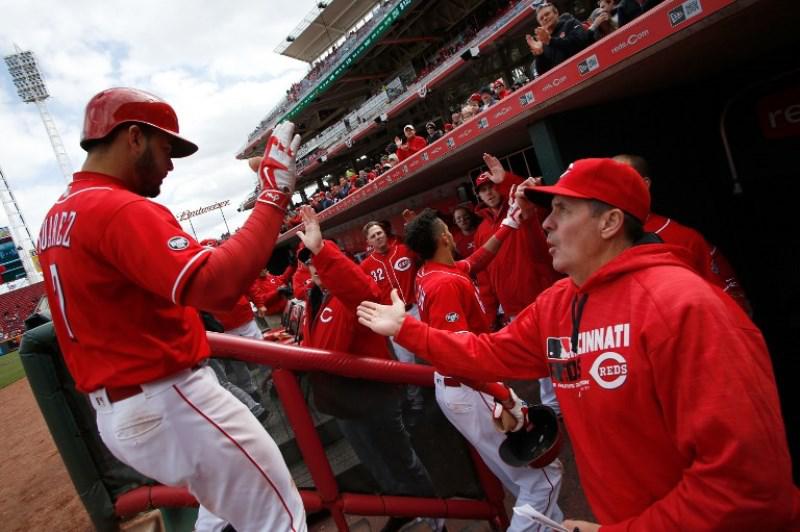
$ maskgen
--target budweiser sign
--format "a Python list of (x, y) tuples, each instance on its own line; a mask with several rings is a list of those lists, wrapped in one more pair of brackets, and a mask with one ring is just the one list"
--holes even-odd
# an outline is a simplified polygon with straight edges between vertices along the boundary
[(188, 220), (193, 217), (204, 214), (214, 210), (221, 209), (226, 206), (230, 205), (230, 200), (225, 200), (213, 204), (208, 206), (201, 207), (197, 209), (191, 210), (188, 209), (180, 213), (177, 217), (179, 221), (184, 221)]

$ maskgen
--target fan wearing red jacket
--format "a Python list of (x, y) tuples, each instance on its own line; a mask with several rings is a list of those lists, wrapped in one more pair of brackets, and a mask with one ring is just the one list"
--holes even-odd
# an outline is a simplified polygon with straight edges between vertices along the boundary
[[(365, 238), (372, 251), (361, 263), (361, 269), (371, 276), (381, 290), (381, 301), (388, 302), (391, 289), (397, 289), (400, 296), (405, 302), (407, 310), (413, 315), (418, 316), (416, 303), (415, 280), (418, 267), (418, 257), (406, 246), (394, 238), (390, 238), (382, 224), (377, 221), (370, 221), (362, 228)], [(420, 387), (409, 384), (406, 388), (406, 398), (412, 411), (407, 422), (412, 425), (421, 414), (424, 404), (424, 400)], [(415, 363), (416, 359), (413, 353), (392, 340), (392, 348), (397, 360), (406, 363)]]
[(400, 162), (417, 152), (423, 149), (427, 146), (427, 141), (422, 137), (416, 135), (415, 128), (413, 125), (409, 124), (404, 127), (403, 133), (404, 131), (405, 140), (401, 140), (398, 136), (394, 139), (397, 146), (396, 154)]
[[(481, 293), (490, 312), (498, 302), (508, 320), (513, 319), (544, 290), (552, 285), (558, 277), (552, 266), (540, 220), (543, 210), (538, 210), (522, 222), (519, 230), (514, 233), (499, 251), (497, 258), (477, 277)], [(484, 218), (476, 231), (474, 241), (476, 247), (482, 246), (499, 227), (508, 210), (508, 196), (512, 187), (523, 182), (522, 178), (506, 171), (498, 159), (485, 153), (483, 159), (489, 170), (479, 175), (475, 184), (477, 194), (482, 203), (476, 213)], [(540, 381), (540, 395), (542, 404), (551, 407), (558, 413), (560, 409), (550, 379), (545, 378)]]
[[(735, 272), (727, 259), (716, 246), (712, 245), (697, 231), (681, 224), (670, 218), (651, 212), (645, 222), (644, 231), (657, 234), (664, 242), (684, 247), (689, 253), (690, 266), (708, 281), (720, 287), (738, 303), (752, 317), (752, 309), (745, 293), (738, 280)], [(651, 182), (649, 166), (643, 156), (624, 154), (615, 156), (614, 160), (631, 165), (644, 179), (647, 186), (651, 188)]]
[[(368, 468), (384, 494), (432, 497), (435, 493), (429, 474), (412, 447), (410, 436), (403, 425), (401, 397), (397, 386), (379, 382), (348, 378), (326, 373), (312, 373), (310, 377), (317, 409), (337, 418), (338, 425), (360, 459)], [(381, 293), (376, 283), (330, 241), (323, 241), (316, 212), (306, 206), (301, 209), (305, 229), (297, 234), (306, 247), (297, 254), (300, 260), (306, 262), (314, 283), (308, 295), (303, 326), (303, 346), (338, 351), (360, 357), (376, 357), (391, 359), (387, 339), (371, 331), (357, 322), (355, 311), (362, 299), (380, 301)]]
[[(642, 177), (631, 167), (606, 158), (574, 161), (555, 186), (532, 186), (517, 194), (517, 199), (552, 197), (552, 212), (543, 223), (555, 270), (569, 275), (544, 292), (507, 327), (493, 334), (454, 333), (436, 330), (406, 315), (397, 297), (391, 307), (364, 301), (357, 310), (361, 323), (384, 335), (395, 334), (397, 341), (454, 375), (483, 381), (552, 375), (574, 451), (583, 489), (604, 532), (671, 530), (796, 530), (800, 514), (800, 495), (791, 478), (791, 463), (771, 363), (762, 334), (736, 303), (718, 288), (704, 280), (674, 254), (684, 252), (643, 233), (643, 223), (649, 214), (650, 196)], [(593, 532), (601, 529), (597, 523), (566, 521), (564, 527)]]

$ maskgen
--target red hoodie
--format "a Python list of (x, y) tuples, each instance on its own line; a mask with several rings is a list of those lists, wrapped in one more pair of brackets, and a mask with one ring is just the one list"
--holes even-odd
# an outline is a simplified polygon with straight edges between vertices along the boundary
[(267, 315), (281, 314), (285, 309), (287, 300), (285, 296), (277, 291), (279, 288), (287, 284), (288, 280), (292, 277), (294, 270), (292, 264), (280, 275), (274, 275), (269, 273), (264, 277), (258, 277), (251, 287), (251, 291), (255, 294), (254, 303), (257, 307), (267, 307)]
[(397, 148), (396, 154), (398, 158), (398, 161), (402, 161), (419, 151), (423, 149), (427, 146), (427, 142), (422, 136), (415, 135), (407, 140), (402, 146)]
[[(443, 373), (478, 380), (552, 377), (573, 445), (582, 485), (603, 532), (681, 530), (785, 530), (800, 517), (800, 495), (792, 482), (791, 467), (770, 358), (760, 332), (729, 296), (694, 273), (662, 243), (631, 247), (594, 273), (580, 289), (569, 279), (562, 279), (542, 294), (507, 327), (494, 334), (451, 333), (435, 330), (407, 316), (395, 341), (433, 362)], [(577, 355), (572, 353), (572, 336), (577, 338)]]
[[(478, 278), (479, 287), (487, 309), (492, 309), (494, 300), (501, 304), (506, 316), (515, 316), (534, 300), (543, 290), (551, 286), (559, 276), (552, 268), (552, 261), (540, 221), (535, 218), (522, 221), (518, 230), (510, 235), (498, 252), (495, 259)], [(503, 198), (500, 211), (496, 213), (486, 206), (475, 211), (484, 218), (475, 233), (474, 242), (475, 250), (480, 247), (497, 231), (508, 210), (508, 194), (512, 185), (521, 183), (523, 178), (507, 172), (505, 180), (497, 187)]]

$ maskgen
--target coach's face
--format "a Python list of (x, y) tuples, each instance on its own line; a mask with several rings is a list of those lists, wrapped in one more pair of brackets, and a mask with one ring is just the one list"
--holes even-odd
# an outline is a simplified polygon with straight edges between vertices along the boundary
[(134, 191), (145, 197), (153, 198), (159, 195), (161, 184), (166, 176), (173, 168), (171, 157), (172, 146), (169, 137), (161, 131), (151, 130), (150, 134), (145, 137), (143, 146), (134, 162), (133, 181)]
[(479, 199), (485, 203), (489, 207), (493, 209), (499, 208), (503, 200), (503, 199), (496, 187), (493, 183), (488, 183), (481, 186), (478, 192)]
[(601, 218), (593, 215), (590, 202), (585, 200), (559, 196), (554, 196), (552, 200), (552, 211), (543, 224), (543, 228), (547, 233), (548, 250), (553, 259), (553, 268), (557, 271), (568, 275), (580, 286), (593, 271), (596, 258), (606, 246), (600, 235), (600, 226)]

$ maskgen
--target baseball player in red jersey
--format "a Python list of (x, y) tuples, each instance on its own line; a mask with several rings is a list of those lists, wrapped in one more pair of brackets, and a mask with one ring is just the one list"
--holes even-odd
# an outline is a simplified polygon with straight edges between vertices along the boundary
[(361, 323), (384, 335), (396, 335), (397, 341), (456, 376), (484, 381), (508, 378), (534, 378), (552, 374), (574, 451), (583, 489), (599, 523), (565, 521), (564, 527), (589, 532), (676, 530), (796, 530), (800, 512), (800, 493), (791, 480), (791, 462), (769, 355), (761, 333), (733, 300), (698, 275), (673, 253), (683, 251), (644, 234), (643, 223), (649, 213), (650, 197), (645, 183), (633, 168), (609, 159), (587, 159), (573, 162), (555, 186), (525, 188), (517, 198), (536, 197), (551, 198), (552, 212), (543, 223), (555, 270), (569, 275), (544, 292), (507, 327), (493, 334), (439, 331), (405, 315), (402, 303), (395, 295), (392, 307), (365, 302), (357, 309)]
[(476, 230), (480, 220), (474, 213), (470, 206), (464, 205), (460, 205), (454, 209), (453, 214), (454, 222), (457, 228), (452, 234), (456, 245), (456, 250), (460, 258), (464, 259), (470, 256), (476, 250), (474, 240)]
[(281, 275), (273, 275), (265, 268), (260, 272), (259, 276), (252, 285), (251, 290), (254, 295), (254, 303), (257, 308), (259, 317), (265, 319), (268, 329), (274, 329), (280, 326), (282, 313), (285, 309), (287, 301), (287, 297), (280, 289), (286, 287), (294, 272), (293, 266), (289, 265)]
[[(418, 257), (402, 243), (388, 235), (382, 224), (377, 221), (369, 221), (363, 229), (366, 240), (372, 251), (361, 263), (361, 268), (374, 279), (381, 291), (383, 301), (388, 303), (391, 290), (396, 289), (406, 305), (407, 310), (413, 315), (418, 316), (415, 289), (415, 278), (418, 266)], [(421, 389), (415, 385), (407, 385), (406, 390), (407, 400), (412, 411), (406, 422), (413, 425), (422, 412), (424, 401)], [(405, 363), (415, 363), (416, 359), (413, 353), (392, 340), (392, 346), (396, 359)]]
[[(721, 288), (739, 304), (752, 317), (752, 308), (742, 287), (738, 280), (735, 272), (727, 259), (716, 246), (711, 245), (698, 231), (683, 225), (670, 218), (651, 212), (645, 222), (644, 228), (646, 232), (656, 233), (666, 243), (681, 246), (688, 251), (690, 264), (702, 277)], [(651, 188), (651, 179), (647, 162), (642, 156), (623, 154), (613, 157), (618, 161), (632, 166), (644, 179), (647, 186)]]
[[(406, 226), (406, 244), (426, 261), (417, 273), (417, 292), (421, 321), (437, 329), (459, 332), (485, 333), (489, 331), (489, 321), (471, 275), (483, 268), (492, 260), (502, 241), (518, 228), (518, 221), (509, 216), (494, 235), (478, 250), (465, 260), (454, 261), (455, 241), (446, 224), (431, 210), (425, 210)], [(445, 416), (477, 450), (486, 464), (516, 499), (515, 507), (527, 504), (554, 520), (560, 521), (564, 517), (557, 504), (561, 484), (562, 464), (557, 460), (540, 469), (513, 467), (503, 462), (498, 451), (505, 438), (495, 427), (493, 420), (494, 402), (493, 398), (437, 371), (434, 376), (437, 402)], [(514, 514), (508, 530), (514, 532), (541, 530), (537, 525), (532, 526), (527, 518)]]
[(95, 95), (87, 105), (80, 144), (89, 153), (82, 169), (48, 213), (38, 238), (38, 248), (59, 345), (79, 391), (86, 392), (96, 412), (99, 434), (111, 452), (121, 461), (165, 485), (186, 487), (202, 504), (196, 530), (218, 530), (223, 519), (240, 531), (305, 531), (306, 527), (303, 504), (278, 448), (249, 410), (220, 386), (211, 369), (202, 364), (211, 352), (196, 308), (222, 312), (234, 306), (271, 253), (296, 178), (294, 157), (300, 141), (291, 122), (278, 125), (270, 138), (259, 171), (261, 190), (254, 209), (244, 226), (219, 248), (202, 247), (182, 229), (168, 209), (148, 199), (159, 195), (161, 182), (173, 168), (171, 159), (192, 155), (198, 147), (180, 136), (177, 117), (172, 107), (157, 97), (135, 88), (112, 88)]
[[(397, 385), (360, 379), (352, 379), (324, 373), (311, 373), (310, 378), (318, 410), (336, 417), (338, 425), (360, 459), (369, 470), (384, 495), (435, 496), (435, 491), (428, 472), (412, 446), (411, 438), (403, 423), (401, 398)], [(301, 211), (305, 229), (297, 234), (306, 246), (297, 256), (307, 262), (315, 287), (311, 288), (304, 316), (302, 345), (350, 353), (359, 357), (391, 358), (387, 339), (358, 324), (355, 311), (362, 299), (380, 300), (381, 292), (373, 279), (362, 271), (331, 241), (323, 240), (317, 216), (312, 207), (304, 206)], [(399, 525), (414, 518), (392, 518), (382, 530), (399, 530)]]
[[(492, 262), (478, 278), (481, 294), (490, 301), (496, 300), (502, 308), (507, 320), (511, 320), (559, 277), (552, 267), (540, 221), (542, 211), (538, 211), (522, 222), (520, 228), (499, 251), (497, 260)], [(508, 204), (508, 196), (512, 187), (523, 182), (522, 178), (506, 171), (498, 159), (492, 155), (484, 154), (483, 159), (489, 171), (478, 176), (474, 186), (483, 205), (476, 212), (484, 218), (475, 234), (475, 246), (481, 246), (496, 230), (506, 215)], [(560, 413), (552, 382), (548, 377), (539, 381), (541, 403)]]

